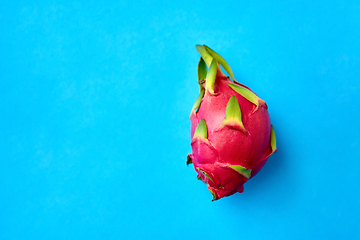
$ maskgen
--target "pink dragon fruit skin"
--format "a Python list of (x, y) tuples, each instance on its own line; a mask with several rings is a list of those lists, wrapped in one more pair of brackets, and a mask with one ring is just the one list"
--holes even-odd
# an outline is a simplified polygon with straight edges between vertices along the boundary
[[(191, 125), (191, 140), (192, 154), (188, 155), (187, 164), (192, 163), (198, 174), (198, 178), (208, 185), (208, 190), (212, 193), (214, 201), (244, 190), (243, 184), (258, 173), (267, 161), (270, 155), (276, 151), (276, 140), (274, 131), (270, 121), (267, 104), (247, 87), (237, 82), (228, 63), (218, 54), (207, 46), (197, 45), (197, 49), (201, 56), (198, 68), (198, 76), (200, 88), (200, 94), (194, 105), (190, 115)], [(233, 81), (222, 73), (220, 65), (228, 72)]]

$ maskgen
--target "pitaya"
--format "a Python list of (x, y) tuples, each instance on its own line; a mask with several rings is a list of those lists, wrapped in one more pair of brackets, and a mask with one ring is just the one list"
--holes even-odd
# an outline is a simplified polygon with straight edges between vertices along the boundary
[[(196, 47), (201, 56), (198, 67), (198, 79), (200, 87), (200, 94), (195, 103), (190, 114), (191, 126), (191, 141), (192, 153), (187, 156), (187, 164), (192, 163), (199, 179), (208, 185), (208, 190), (213, 194), (213, 201), (237, 192), (242, 193), (244, 189), (243, 184), (257, 174), (267, 161), (270, 155), (277, 150), (274, 130), (271, 124), (266, 103), (261, 99), (249, 88), (237, 82), (230, 67), (223, 57), (205, 45), (197, 45)], [(229, 75), (233, 81), (221, 72), (220, 64)]]

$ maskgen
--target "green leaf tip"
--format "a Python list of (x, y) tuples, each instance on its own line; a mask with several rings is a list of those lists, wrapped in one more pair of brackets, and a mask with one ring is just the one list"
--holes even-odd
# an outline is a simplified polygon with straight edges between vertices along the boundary
[(210, 66), (211, 62), (213, 59), (213, 57), (211, 55), (206, 49), (203, 45), (196, 45), (196, 48), (197, 50), (200, 54), (202, 58), (205, 62), (208, 67)]
[(276, 137), (274, 129), (272, 125), (271, 126), (271, 137), (270, 141), (272, 150), (272, 154), (273, 153), (277, 151), (276, 141)]
[(233, 165), (229, 166), (229, 167), (236, 171), (240, 174), (247, 178), (248, 179), (249, 179), (251, 175), (251, 171), (253, 170), (249, 169), (248, 169), (240, 165)]
[(243, 124), (241, 115), (241, 111), (240, 106), (235, 96), (232, 96), (229, 100), (226, 107), (225, 118), (225, 119), (222, 124), (223, 125), (229, 124), (232, 125), (238, 125), (243, 132), (247, 132)]
[(234, 82), (238, 83), (237, 82), (235, 78), (232, 70), (230, 66), (224, 58), (219, 54), (213, 50), (209, 47), (205, 45), (204, 46), (204, 47), (210, 54), (213, 58), (217, 60), (217, 62), (221, 65), (234, 81)]
[(214, 88), (217, 72), (217, 63), (215, 59), (213, 59), (210, 66), (206, 76), (206, 90), (207, 90), (212, 94), (214, 94)]
[(187, 159), (186, 164), (188, 165), (193, 163), (191, 158), (189, 153), (187, 156)]
[(206, 123), (204, 119), (201, 119), (196, 128), (195, 131), (193, 138), (194, 138), (198, 136), (199, 136), (203, 138), (207, 139), (208, 134), (207, 133), (207, 127)]
[(199, 108), (199, 107), (201, 103), (201, 101), (204, 96), (205, 90), (203, 89), (200, 93), (193, 106), (192, 111), (194, 111)]
[(201, 56), (198, 64), (198, 82), (200, 89), (201, 92), (202, 90), (203, 88), (204, 90), (203, 84), (205, 81), (207, 73), (207, 67), (202, 57)]
[(204, 176), (212, 181), (213, 181), (211, 177), (204, 171), (202, 170), (198, 167), (196, 169), (201, 172)]
[(212, 195), (213, 197), (212, 201), (218, 200), (217, 199), (217, 197), (215, 193), (209, 188), (208, 189)]
[(206, 78), (207, 73), (207, 69), (206, 64), (202, 57), (201, 57), (199, 61), (198, 68), (198, 79), (199, 81), (205, 78)]
[(227, 84), (235, 91), (241, 95), (249, 101), (255, 105), (256, 105), (256, 107), (253, 112), (255, 112), (258, 108), (261, 102), (262, 102), (265, 104), (267, 104), (261, 99), (254, 93), (250, 90), (246, 88), (236, 84), (230, 83)]

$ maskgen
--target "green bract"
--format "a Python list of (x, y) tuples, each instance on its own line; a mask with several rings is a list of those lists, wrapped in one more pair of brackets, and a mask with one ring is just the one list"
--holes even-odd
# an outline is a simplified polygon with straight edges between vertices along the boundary
[(204, 95), (205, 91), (204, 88), (200, 93), (193, 106), (192, 111), (193, 111), (199, 108), (199, 107), (201, 103), (201, 101)]
[(238, 82), (235, 79), (234, 75), (230, 66), (223, 57), (210, 48), (208, 46), (204, 45), (205, 48), (210, 54), (214, 59), (216, 59), (219, 64), (222, 65), (225, 70), (230, 76), (234, 81), (234, 82)]
[(241, 110), (238, 102), (235, 96), (232, 96), (229, 100), (227, 106), (226, 105), (225, 119), (222, 124), (223, 125), (229, 124), (232, 125), (237, 125), (243, 130), (246, 132), (246, 131), (241, 118)]
[(200, 136), (201, 137), (207, 139), (207, 130), (208, 132), (206, 123), (204, 119), (201, 119), (199, 123), (196, 128), (193, 138)]
[(214, 87), (217, 71), (217, 63), (215, 59), (213, 59), (210, 65), (209, 70), (207, 73), (206, 78), (206, 90), (207, 90), (212, 94), (214, 94)]
[(231, 165), (233, 166), (228, 166), (230, 167), (242, 175), (248, 179), (249, 179), (251, 175), (251, 171), (253, 170), (249, 169), (248, 169), (244, 167), (243, 167), (240, 165)]

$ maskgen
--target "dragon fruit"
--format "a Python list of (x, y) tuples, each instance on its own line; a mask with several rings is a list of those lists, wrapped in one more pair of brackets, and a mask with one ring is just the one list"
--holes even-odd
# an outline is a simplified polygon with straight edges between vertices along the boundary
[[(198, 178), (208, 185), (208, 190), (213, 194), (213, 201), (233, 194), (237, 192), (242, 193), (244, 189), (243, 185), (260, 171), (272, 153), (277, 151), (275, 133), (271, 124), (266, 102), (258, 97), (250, 88), (236, 81), (229, 65), (220, 55), (206, 45), (197, 45), (196, 47), (201, 56), (198, 66), (198, 80), (200, 88), (200, 94), (195, 103), (190, 114), (191, 126), (191, 141), (192, 153), (187, 156), (187, 164), (193, 164)], [(230, 75), (231, 79), (222, 73), (220, 66)]]

